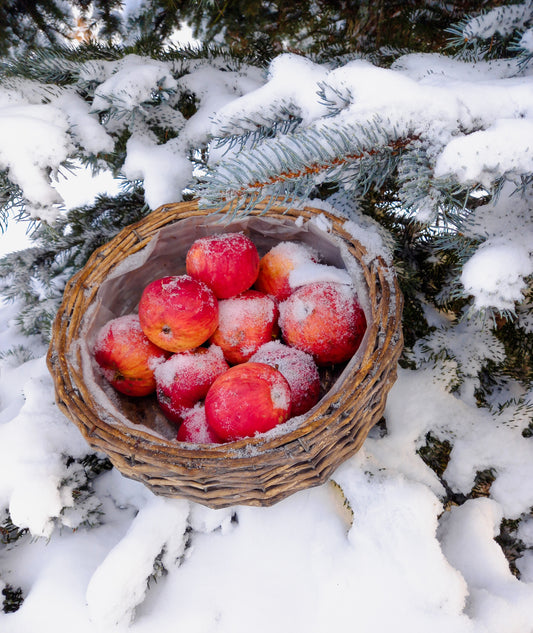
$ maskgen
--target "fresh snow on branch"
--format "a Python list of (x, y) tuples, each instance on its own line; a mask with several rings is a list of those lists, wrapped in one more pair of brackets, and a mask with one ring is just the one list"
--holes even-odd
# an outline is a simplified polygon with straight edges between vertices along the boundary
[(508, 173), (525, 174), (533, 172), (533, 119), (498, 119), (486, 129), (453, 139), (446, 146), (437, 159), (434, 172), (436, 177), (453, 174), (459, 182), (476, 182), (489, 187), (495, 180)]
[(521, 37), (519, 42), (519, 46), (529, 54), (533, 54), (533, 28), (530, 28), (525, 31)]
[[(64, 509), (74, 505), (71, 487), (67, 482), (74, 470), (65, 464), (65, 455), (80, 458), (87, 454), (88, 450), (83, 438), (54, 405), (54, 395), (52, 381), (43, 358), (29, 361), (16, 370), (6, 371), (5, 363), (2, 369), (3, 379), (0, 394), (1, 401), (11, 401), (11, 409), (3, 408), (0, 430), (0, 505), (9, 509), (13, 521), (21, 528), (28, 528), (34, 536), (50, 537), (56, 525), (70, 524)], [(70, 527), (78, 527), (75, 523)]]
[(154, 563), (159, 557), (163, 570), (175, 565), (184, 551), (186, 539), (185, 534), (189, 506), (186, 501), (152, 497), (138, 513), (125, 536), (109, 553), (93, 574), (87, 589), (87, 600), (90, 618), (101, 630), (110, 630), (114, 627), (128, 625), (132, 620), (135, 608), (143, 601), (148, 588), (148, 580), (154, 571)]
[(465, 39), (470, 40), (475, 38), (482, 39), (487, 39), (496, 34), (498, 34), (504, 37), (511, 35), (515, 30), (523, 29), (533, 18), (533, 2), (529, 0), (520, 4), (497, 7), (479, 16), (474, 17), (467, 21), (463, 30)]
[(124, 110), (132, 110), (146, 102), (152, 101), (157, 91), (164, 94), (176, 89), (177, 85), (168, 64), (135, 55), (128, 55), (116, 62), (103, 62), (102, 65), (105, 71), (105, 78), (99, 85), (95, 91), (92, 106), (93, 111), (104, 111), (112, 107)]
[[(175, 49), (154, 45), (154, 54), (134, 54), (138, 23), (128, 35), (131, 48), (83, 46), (2, 60), (0, 92), (0, 227), (20, 210), (40, 219), (35, 247), (1, 258), (2, 294), (16, 303), (0, 306), (0, 571), (0, 630), (8, 632), (147, 633), (244, 633), (358, 631), (362, 633), (524, 633), (533, 631), (533, 387), (530, 373), (533, 326), (533, 135), (532, 0), (468, 17), (453, 30), (458, 56), (410, 52), (380, 66), (382, 49), (369, 58), (342, 56), (322, 63), (294, 53), (278, 54), (266, 67), (246, 63), (221, 49)], [(125, 477), (58, 411), (41, 336), (19, 334), (21, 325), (44, 336), (67, 280), (97, 247), (152, 208), (193, 195), (216, 209), (228, 202), (236, 214), (273, 193), (297, 209), (307, 205), (320, 209), (308, 225), (331, 234), (330, 213), (365, 250), (364, 261), (372, 271), (377, 257), (395, 269), (403, 292), (404, 353), (381, 420), (369, 432), (361, 449), (338, 468), (324, 485), (300, 491), (271, 507), (235, 506), (216, 511), (189, 501), (157, 497), (141, 483)], [(90, 206), (67, 209), (56, 180), (75, 164), (105, 171), (130, 187), (113, 198), (103, 196)], [(315, 275), (341, 282), (361, 278), (359, 267), (347, 262), (348, 272), (319, 263), (290, 280), (295, 286)], [(129, 0), (121, 10), (132, 16), (154, 8), (149, 0)], [(436, 3), (428, 2), (428, 10), (412, 14), (425, 20)]]
[(2, 140), (0, 151), (0, 168), (7, 171), (12, 182), (21, 188), (30, 205), (37, 209), (36, 214), (53, 217), (53, 213), (49, 209), (60, 202), (60, 197), (52, 187), (48, 175), (50, 169), (57, 172), (62, 162), (66, 161), (74, 149), (68, 134), (68, 125), (67, 118), (61, 110), (51, 105), (18, 104), (0, 108), (0, 133)]

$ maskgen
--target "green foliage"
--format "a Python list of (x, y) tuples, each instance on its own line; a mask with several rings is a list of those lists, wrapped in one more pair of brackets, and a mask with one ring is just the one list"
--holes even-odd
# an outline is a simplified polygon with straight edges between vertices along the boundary
[(79, 460), (68, 456), (65, 457), (65, 477), (59, 486), (69, 491), (73, 501), (73, 505), (63, 508), (60, 519), (62, 524), (76, 529), (83, 528), (89, 529), (100, 525), (102, 513), (100, 500), (94, 495), (94, 480), (99, 476), (112, 469), (112, 465), (107, 457), (92, 452)]
[(4, 517), (0, 525), (0, 544), (7, 545), (14, 543), (28, 533), (27, 528), (20, 528), (13, 523), (6, 509), (4, 512)]
[(76, 27), (76, 20), (70, 7), (76, 8), (81, 15), (86, 14), (91, 4), (93, 8), (94, 20), (101, 25), (101, 36), (111, 37), (116, 31), (120, 24), (120, 18), (117, 11), (122, 5), (121, 0), (71, 0), (70, 6), (59, 0), (33, 0), (29, 2), (22, 0), (4, 0), (0, 5), (0, 55), (6, 55), (9, 51), (14, 49), (18, 51), (32, 49), (42, 46), (60, 44), (73, 37)]
[(0, 361), (3, 361), (7, 364), (16, 367), (35, 358), (34, 352), (31, 348), (18, 344), (6, 350), (0, 351)]
[[(93, 40), (75, 45), (70, 43), (59, 44), (49, 47), (28, 48), (14, 56), (0, 58), (0, 76), (23, 78), (60, 86), (73, 84), (79, 81), (82, 65), (86, 63), (92, 64), (102, 61), (116, 61), (130, 54), (145, 56), (162, 61), (175, 61), (181, 64), (175, 76), (181, 76), (187, 71), (189, 63), (199, 60), (217, 60), (228, 69), (238, 69), (243, 63), (264, 65), (267, 60), (257, 55), (254, 51), (239, 51), (230, 45), (213, 43), (203, 43), (196, 45), (172, 46), (155, 37), (149, 40), (141, 39), (127, 43), (113, 44), (105, 41)], [(87, 84), (87, 94), (92, 94), (95, 85)]]
[[(381, 225), (393, 244), (395, 266), (405, 298), (404, 331), (407, 351), (435, 328), (426, 321), (428, 309), (446, 312), (457, 322), (467, 314), (470, 301), (460, 283), (460, 270), (484, 238), (473, 234), (469, 223), (478, 208), (497, 198), (498, 187), (460, 186), (450, 178), (434, 178), (428, 145), (414, 135), (397, 133), (390, 121), (376, 118), (363, 125), (339, 124), (339, 115), (350, 106), (354, 96), (339, 89), (326, 91), (323, 85), (321, 98), (329, 114), (316, 125), (304, 125), (300, 111), (283, 98), (257, 115), (245, 115), (226, 126), (215, 118), (217, 132), (207, 142), (190, 149), (197, 169), (191, 195), (201, 195), (203, 204), (215, 209), (230, 202), (233, 214), (246, 214), (251, 205), (272, 195), (290, 202), (302, 197), (345, 200)], [(82, 68), (134, 54), (172, 64), (173, 79), (180, 79), (203, 65), (220, 70), (240, 72), (246, 63), (265, 70), (270, 59), (282, 51), (297, 51), (332, 68), (365, 56), (385, 67), (401, 52), (448, 50), (464, 60), (516, 58), (526, 65), (528, 53), (520, 43), (520, 29), (528, 24), (527, 2), (500, 9), (501, 1), (485, 2), (480, 15), (478, 2), (468, 0), (458, 3), (392, 0), (345, 2), (297, 0), (291, 3), (230, 0), (226, 2), (153, 0), (139, 3), (126, 22), (117, 2), (95, 3), (90, 26), (102, 37), (77, 44), (49, 35), (54, 47), (27, 46), (0, 62), (0, 76), (6, 82), (28, 80), (41, 83), (43, 103), (58, 87), (71, 88), (88, 103), (92, 102), (99, 81), (83, 78)], [(116, 199), (101, 197), (93, 205), (69, 211), (53, 223), (38, 225), (33, 235), (34, 247), (0, 260), (0, 289), (5, 297), (24, 303), (18, 321), (24, 332), (47, 336), (67, 279), (83, 265), (93, 250), (113, 237), (124, 226), (143, 217), (148, 211), (135, 181)], [(95, 171), (106, 168), (120, 175), (133, 127), (138, 126), (159, 145), (178, 137), (181, 125), (199, 111), (202, 95), (181, 86), (176, 92), (161, 90), (131, 111), (112, 101), (98, 110), (99, 121), (112, 123), (114, 150), (95, 156), (79, 149), (76, 159)], [(487, 318), (502, 319), (496, 333), (506, 350), (506, 365), (488, 367), (525, 384), (531, 379), (531, 334), (509, 314), (486, 314)], [(5, 173), (0, 174), (0, 226), (5, 227), (9, 215), (25, 213), (21, 193)], [(173, 30), (188, 23), (203, 44), (179, 49), (168, 42)], [(228, 153), (219, 163), (208, 163), (210, 149)], [(53, 1), (35, 3), (36, 12), (53, 11)], [(532, 185), (523, 174), (523, 198)], [(75, 5), (88, 16), (87, 3), (79, 1)], [(11, 2), (13, 18), (21, 7)], [(480, 398), (488, 384), (482, 376)], [(407, 352), (402, 362), (412, 362)]]
[(2, 590), (2, 594), (4, 597), (2, 609), (4, 613), (12, 613), (17, 611), (21, 606), (24, 600), (23, 590), (19, 587), (14, 587), (10, 584), (6, 584)]
[[(243, 50), (265, 48), (273, 55), (287, 49), (326, 60), (349, 54), (355, 51), (388, 55), (394, 50), (405, 49), (428, 52), (445, 44), (444, 28), (459, 20), (464, 13), (476, 11), (480, 4), (472, 0), (464, 0), (460, 3), (430, 2), (423, 0), (393, 0), (342, 2), (331, 0), (320, 0), (314, 3), (307, 0), (264, 2), (257, 0), (228, 0), (222, 3), (206, 1), (195, 3), (189, 3), (180, 9), (180, 14), (186, 22), (193, 26), (195, 36), (205, 41), (217, 40), (223, 37)], [(156, 1), (151, 6), (163, 4)]]
[[(202, 204), (214, 210), (230, 203), (230, 213), (245, 216), (253, 204), (272, 196), (290, 203), (306, 198), (328, 202), (355, 222), (374, 222), (390, 249), (403, 296), (404, 367), (432, 367), (444, 388), (491, 413), (496, 424), (515, 426), (527, 439), (533, 436), (533, 407), (530, 396), (533, 377), (533, 279), (529, 278), (521, 307), (504, 313), (486, 309), (475, 322), (472, 297), (466, 293), (460, 278), (465, 264), (490, 235), (476, 224), (483, 215), (493, 212), (501, 192), (512, 180), (515, 206), (530, 218), (533, 181), (531, 174), (505, 175), (491, 185), (478, 183), (460, 184), (451, 177), (434, 177), (435, 148), (417, 134), (397, 130), (388, 119), (375, 117), (362, 124), (341, 117), (358, 99), (349, 90), (321, 83), (318, 92), (327, 115), (309, 124), (291, 98), (274, 99), (255, 113), (238, 112), (228, 121), (214, 115), (212, 135), (199, 136), (183, 151), (194, 159), (195, 175), (184, 196), (201, 197)], [(158, 147), (178, 138), (186, 122), (200, 111), (208, 89), (178, 82), (199, 69), (242, 75), (247, 64), (264, 73), (278, 52), (294, 51), (335, 70), (351, 60), (366, 59), (388, 68), (401, 52), (447, 52), (464, 61), (514, 60), (516, 73), (524, 72), (533, 57), (520, 38), (531, 3), (518, 3), (494, 15), (502, 1), (484, 1), (481, 15), (476, 0), (464, 0), (460, 3), (390, 0), (347, 2), (296, 0), (290, 3), (240, 0), (188, 2), (181, 0), (155, 0), (141, 3), (126, 22), (117, 2), (95, 2), (90, 25), (101, 37), (76, 44), (66, 38), (73, 20), (57, 10), (63, 3), (39, 1), (17, 26), (23, 3), (12, 0), (0, 8), (0, 47), (18, 51), (0, 60), (0, 78), (7, 87), (35, 81), (38, 103), (50, 103), (61, 90), (70, 90), (91, 105), (100, 84), (98, 70), (100, 62), (116, 62), (131, 54), (167, 63), (173, 79), (171, 90), (159, 84), (147, 100), (128, 109), (111, 97), (91, 113), (104, 125), (114, 141), (112, 150), (93, 155), (77, 145), (72, 157), (96, 173), (106, 168), (119, 177), (126, 159), (128, 141), (138, 130)], [(148, 214), (140, 181), (126, 182), (118, 197), (99, 196), (93, 204), (61, 212), (55, 221), (30, 224), (33, 247), (0, 258), (0, 294), (19, 305), (18, 324), (22, 331), (47, 341), (67, 280), (85, 264), (92, 253), (126, 226)], [(86, 528), (99, 524), (101, 507), (94, 493), (94, 480), (112, 467), (108, 459), (93, 453), (80, 460), (64, 455), (61, 490), (74, 501), (54, 521), (59, 525)], [(496, 475), (490, 468), (477, 473), (475, 484), (468, 494), (453, 492), (445, 479), (454, 439), (427, 434), (417, 453), (443, 484), (445, 507), (488, 494)], [(22, 190), (10, 180), (7, 170), (0, 173), (0, 230), (12, 219), (27, 220)], [(513, 535), (513, 525), (502, 523), (499, 541), (512, 565), (524, 547)], [(28, 531), (14, 526), (7, 513), (0, 527), (0, 540), (5, 546), (23, 542)], [(168, 42), (175, 27), (191, 24), (199, 46), (177, 47)], [(19, 588), (4, 586), (4, 612), (17, 610), (24, 598)], [(32, 355), (21, 345), (0, 355), (3, 363), (23, 363)], [(153, 581), (165, 573), (162, 553), (154, 560)], [(79, 0), (74, 4), (84, 11), (89, 3)], [(38, 46), (44, 40), (54, 46)]]
[(148, 211), (143, 201), (142, 192), (136, 190), (116, 198), (101, 195), (92, 206), (85, 206), (71, 210), (51, 224), (40, 223), (31, 235), (36, 246), (9, 254), (0, 259), (0, 291), (7, 300), (23, 302), (18, 318), (18, 325), (26, 335), (39, 335), (48, 340), (52, 323), (60, 303), (65, 285), (69, 278), (83, 266), (95, 249), (109, 241), (124, 226), (140, 220)]
[[(402, 149), (412, 140), (392, 137), (378, 119), (368, 126), (341, 127), (333, 123), (329, 130), (327, 125), (322, 125), (319, 129), (309, 128), (284, 133), (270, 142), (269, 137), (277, 132), (279, 121), (274, 121), (267, 131), (264, 125), (254, 133), (261, 138), (256, 147), (246, 147), (246, 161), (239, 154), (207, 172), (204, 178), (205, 185), (200, 189), (202, 204), (208, 207), (220, 207), (229, 203), (233, 214), (245, 214), (253, 205), (269, 196), (282, 197), (289, 203), (301, 198), (312, 197), (319, 177), (321, 183), (327, 182), (341, 184), (363, 196), (372, 188), (379, 189), (396, 168)], [(238, 143), (245, 146), (250, 133), (245, 131)], [(231, 143), (237, 144), (236, 136), (232, 136)]]
[(448, 440), (440, 440), (428, 432), (425, 439), (425, 444), (419, 448), (417, 452), (424, 462), (441, 478), (443, 475), (449, 462), (452, 446)]
[(0, 232), (2, 233), (6, 230), (10, 217), (20, 220), (26, 217), (24, 210), (24, 203), (22, 194), (20, 188), (12, 183), (6, 172), (0, 171)]
[(505, 56), (514, 55), (523, 56), (523, 63), (527, 63), (531, 58), (531, 52), (526, 50), (522, 44), (520, 36), (526, 25), (530, 25), (533, 18), (532, 13), (531, 3), (526, 1), (499, 7), (487, 8), (476, 14), (465, 15), (462, 19), (452, 24), (444, 31), (450, 35), (448, 46), (455, 49), (457, 55), (469, 60), (482, 59), (497, 59)]

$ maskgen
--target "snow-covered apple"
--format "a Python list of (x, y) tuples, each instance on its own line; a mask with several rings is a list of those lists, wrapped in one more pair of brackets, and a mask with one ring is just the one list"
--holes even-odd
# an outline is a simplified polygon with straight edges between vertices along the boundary
[(250, 362), (262, 362), (274, 367), (284, 375), (291, 389), (291, 416), (296, 416), (304, 414), (318, 402), (321, 388), (319, 370), (312, 356), (305, 352), (296, 348), (287, 346), (280, 341), (270, 341), (259, 348), (257, 352), (250, 358)]
[(172, 352), (180, 352), (193, 349), (203, 344), (211, 336), (218, 326), (218, 302), (210, 288), (202, 282), (187, 275), (161, 277), (147, 285), (142, 294), (138, 310), (141, 327), (148, 338), (156, 345)]
[(124, 394), (132, 396), (144, 396), (153, 392), (156, 387), (154, 372), (158, 365), (166, 360), (169, 353), (152, 343), (146, 336), (141, 328), (138, 316), (134, 314), (128, 314), (112, 319), (99, 329), (94, 342), (93, 351), (95, 360), (99, 366), (103, 375), (116, 390)]
[(208, 348), (200, 347), (193, 350), (174, 354), (165, 362), (157, 366), (155, 372), (157, 400), (167, 418), (175, 422), (180, 422), (185, 412), (205, 397), (210, 386), (219, 375), (226, 371), (229, 367), (225, 360), (221, 349), (213, 345)]
[(290, 417), (291, 395), (289, 384), (281, 372), (268, 364), (247, 362), (233, 367), (217, 378), (211, 386), (205, 399), (205, 411), (208, 424), (222, 441), (233, 441), (267, 431), (284, 422)]
[(285, 300), (293, 291), (290, 281), (291, 272), (303, 265), (318, 261), (318, 255), (311, 247), (303, 243), (285, 241), (277, 244), (268, 251), (260, 260), (258, 276), (254, 286), (258, 290), (273, 297), (279, 301)]
[(219, 326), (210, 338), (210, 342), (221, 348), (227, 361), (231, 364), (243, 363), (249, 359), (261, 345), (273, 339), (280, 331), (277, 323), (279, 312), (275, 301), (270, 297), (256, 290), (248, 290), (236, 296), (219, 301)]
[(305, 351), (313, 356), (317, 364), (322, 366), (343, 362), (351, 358), (358, 348), (366, 330), (366, 318), (354, 288), (340, 283), (328, 282), (306, 284), (296, 289), (280, 306), (280, 325), (283, 339), (289, 345)]
[(194, 241), (186, 254), (186, 270), (189, 275), (207, 284), (213, 291), (218, 298), (223, 299), (237, 295), (251, 287), (257, 279), (260, 258), (256, 247), (252, 240), (243, 233), (222, 233), (200, 238)]
[(209, 444), (214, 444), (222, 443), (222, 440), (217, 436), (213, 430), (207, 423), (205, 409), (203, 403), (199, 402), (195, 406), (184, 413), (183, 420), (177, 432), (176, 440), (183, 442)]

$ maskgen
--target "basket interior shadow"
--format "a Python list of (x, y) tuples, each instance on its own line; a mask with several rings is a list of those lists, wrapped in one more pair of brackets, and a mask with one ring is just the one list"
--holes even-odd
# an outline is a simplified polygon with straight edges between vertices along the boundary
[[(163, 206), (139, 222), (124, 229), (112, 241), (95, 251), (83, 269), (69, 281), (53, 327), (47, 362), (54, 381), (59, 408), (76, 424), (91, 447), (106, 454), (121, 473), (145, 484), (156, 494), (185, 498), (216, 509), (238, 504), (269, 506), (299, 490), (324, 483), (335, 469), (359, 449), (371, 428), (382, 416), (388, 392), (396, 378), (397, 363), (403, 344), (401, 325), (402, 299), (393, 270), (380, 257), (370, 253), (343, 228), (344, 221), (320, 209), (308, 207), (296, 210), (275, 204), (257, 205), (247, 217), (232, 221), (199, 209), (195, 201)], [(253, 438), (220, 444), (190, 444), (175, 441), (176, 428), (161, 414), (154, 396), (139, 398), (124, 397), (109, 386), (95, 366), (90, 349), (97, 329), (111, 318), (135, 311), (144, 287), (155, 278), (184, 273), (186, 252), (195, 239), (208, 234), (241, 230), (251, 237), (261, 255), (281, 241), (299, 241), (308, 244), (321, 254), (324, 262), (349, 271), (367, 317), (368, 328), (359, 350), (347, 364), (321, 370), (323, 396), (308, 413)]]

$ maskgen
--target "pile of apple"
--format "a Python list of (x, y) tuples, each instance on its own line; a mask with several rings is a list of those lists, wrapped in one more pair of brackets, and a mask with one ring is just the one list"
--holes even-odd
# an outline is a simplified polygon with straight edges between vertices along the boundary
[(145, 396), (155, 392), (160, 408), (167, 418), (178, 425), (177, 436), (178, 441), (201, 443), (223, 443), (265, 432), (295, 416), (305, 413), (318, 402), (321, 390), (319, 367), (345, 362), (356, 352), (366, 329), (366, 319), (351, 281), (343, 279), (341, 269), (334, 269), (339, 275), (331, 280), (309, 276), (314, 267), (331, 272), (333, 267), (318, 264), (318, 255), (313, 249), (300, 242), (280, 242), (261, 258), (254, 243), (243, 233), (223, 233), (196, 239), (186, 254), (186, 274), (155, 279), (144, 288), (138, 307), (138, 314), (129, 314), (110, 320), (97, 333), (93, 350), (95, 359), (103, 375), (117, 391), (130, 396)]

